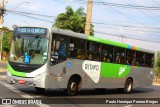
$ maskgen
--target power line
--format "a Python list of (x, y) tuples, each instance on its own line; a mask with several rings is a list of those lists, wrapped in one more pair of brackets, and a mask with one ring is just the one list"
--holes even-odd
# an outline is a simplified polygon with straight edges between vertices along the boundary
[[(27, 17), (29, 15), (33, 15), (47, 17), (52, 18), (56, 18), (56, 16), (52, 16), (39, 14), (31, 13), (27, 12), (15, 11), (10, 11), (13, 13), (22, 14), (20, 15), (25, 15), (26, 13)], [(127, 25), (123, 25), (111, 24), (102, 23), (98, 22), (92, 21), (92, 23), (104, 25), (109, 25), (116, 26), (125, 27), (129, 28), (127, 27), (136, 28), (144, 28), (144, 27), (131, 26)], [(159, 31), (160, 28), (154, 27), (145, 27), (145, 28), (150, 29), (158, 29)], [(7, 10), (7, 11), (11, 12), (8, 10)]]
[[(160, 10), (160, 7), (151, 6), (153, 7), (145, 6), (133, 5), (131, 5), (127, 4), (129, 5), (124, 4), (120, 4), (116, 3), (107, 2), (93, 1), (93, 4), (100, 5), (108, 6), (106, 5), (111, 6), (123, 8), (127, 8), (136, 9), (141, 9), (154, 10)], [(80, 3), (80, 2), (86, 4), (88, 3), (88, 2), (84, 0), (77, 0), (75, 1), (68, 1), (71, 3)], [(69, 2), (67, 1), (59, 0), (59, 2)], [(78, 2), (76, 1), (80, 1)]]
[[(45, 21), (52, 23), (53, 23), (53, 22), (46, 20), (42, 19), (29, 16), (21, 14), (15, 13), (16, 14), (24, 16), (31, 18), (40, 20)], [(141, 30), (128, 29), (128, 30), (135, 31), (147, 32), (156, 33), (160, 33), (160, 32), (147, 31)], [(98, 24), (106, 25), (108, 24), (100, 23), (93, 22), (93, 23)], [(119, 27), (117, 25), (109, 24), (107, 25), (116, 26)], [(123, 27), (127, 27), (128, 28), (130, 26), (120, 26)], [(125, 30), (127, 29), (122, 29)], [(135, 26), (134, 28), (136, 28)]]
[[(159, 21), (160, 17), (156, 15), (155, 15), (151, 12), (145, 9), (144, 11), (145, 11), (156, 17), (157, 18), (155, 18), (151, 16), (151, 17), (159, 22), (160, 20)], [(129, 0), (127, 0), (134, 4), (136, 5), (133, 1)], [(139, 10), (140, 11), (144, 13), (145, 14), (143, 11)], [(146, 13), (146, 15), (147, 15), (147, 14)], [(149, 16), (149, 15), (148, 14), (148, 16)]]
[[(145, 26), (144, 23), (141, 22), (125, 14), (122, 12), (112, 7), (112, 5), (108, 5), (108, 3), (107, 3), (108, 6), (112, 9), (118, 13), (128, 18), (128, 19), (130, 19), (130, 20), (134, 21), (144, 26)], [(97, 1), (94, 1), (95, 3), (102, 3), (102, 2), (97, 2)], [(83, 0), (78, 0), (78, 1), (83, 1), (84, 2)], [(86, 2), (86, 1), (85, 1)], [(103, 2), (104, 3), (104, 2)]]
[[(19, 19), (20, 19), (22, 20), (18, 20), (24, 22), (30, 26), (33, 26), (31, 24), (24, 19), (23, 19), (19, 17)], [(13, 14), (13, 15), (17, 17), (17, 14)]]
[[(104, 25), (109, 25), (116, 26), (125, 27), (129, 28), (127, 27), (136, 28), (143, 28), (145, 27), (140, 27), (128, 25), (122, 25), (118, 24), (120, 25), (115, 24), (111, 24), (107, 23), (109, 24), (105, 23), (97, 22), (92, 21), (92, 23)], [(160, 30), (160, 28), (156, 27), (146, 27), (144, 28), (151, 29), (155, 29)]]
[(129, 19), (134, 21), (144, 26), (146, 26), (144, 24), (131, 17), (130, 17), (122, 12), (110, 6), (108, 6), (118, 13), (128, 18)]
[(27, 14), (32, 15), (34, 15), (44, 17), (52, 18), (56, 18), (56, 16), (52, 16), (39, 14), (32, 13), (19, 11), (6, 10), (7, 12), (11, 12), (18, 13), (25, 14), (29, 15)]
[[(13, 11), (15, 12), (27, 14), (36, 15), (45, 17), (56, 18), (56, 16), (43, 15), (39, 14), (31, 13), (18, 11)], [(119, 11), (114, 9), (115, 11), (130, 19), (135, 21), (136, 20), (132, 18)], [(6, 11), (11, 12), (13, 10), (8, 10)], [(81, 1), (83, 0), (79, 0), (77, 1)], [(144, 25), (145, 24), (141, 23), (142, 24)], [(140, 22), (139, 21), (139, 23), (140, 23)]]
[[(158, 21), (158, 22), (160, 22), (159, 18), (160, 19), (160, 17), (159, 16), (155, 15), (152, 13), (150, 11), (146, 10), (145, 8), (144, 11), (145, 11), (151, 14), (151, 15), (153, 15), (153, 16), (151, 16), (147, 14), (141, 10), (137, 10), (142, 13), (145, 14), (146, 16), (149, 16), (151, 18)], [(135, 5), (137, 4), (130, 0), (127, 1), (124, 0), (124, 2), (126, 2), (127, 4), (130, 4), (130, 3), (128, 3), (128, 1), (134, 4)], [(153, 16), (155, 16), (154, 18)], [(155, 18), (156, 17), (156, 18)]]
[(15, 14), (23, 16), (30, 18), (39, 20), (51, 23), (54, 23), (51, 21), (43, 19), (30, 16), (24, 14), (13, 12), (10, 13)]
[(120, 4), (107, 2), (101, 2), (95, 1), (95, 3), (103, 5), (106, 5), (118, 7), (129, 8), (130, 8), (134, 9), (132, 8), (137, 9), (141, 9), (154, 10), (160, 10), (160, 7), (153, 7), (145, 6), (131, 5), (127, 4), (129, 5), (125, 4)]
[[(26, 12), (14, 11), (12, 12), (16, 13), (20, 13), (21, 15), (21, 13), (29, 15), (34, 15), (41, 16), (48, 17), (51, 18), (49, 17), (54, 18), (57, 16), (51, 16), (38, 14)], [(139, 28), (143, 28), (145, 27), (138, 27), (134, 26), (124, 25), (117, 25), (111, 24), (101, 23), (93, 21), (92, 22), (92, 23), (106, 25), (111, 25), (115, 26), (128, 27)], [(152, 27), (147, 27), (144, 28), (152, 29), (158, 29), (159, 31), (160, 28)]]
[(74, 1), (70, 1), (58, 0), (53, 0), (53, 1), (62, 3), (63, 2), (74, 3), (83, 4), (87, 4), (89, 2), (87, 1), (78, 0)]
[[(46, 20), (38, 18), (33, 17), (26, 15), (18, 13), (11, 12), (14, 14), (22, 15), (23, 16), (35, 19), (49, 22), (53, 23), (53, 22)], [(158, 41), (154, 41), (141, 39), (129, 37), (124, 37), (127, 38), (134, 39), (144, 41), (155, 42), (160, 43)], [(113, 36), (118, 36), (118, 37), (122, 35), (118, 35), (106, 33), (97, 31), (95, 31), (95, 33), (99, 33), (108, 35)]]
[[(108, 19), (101, 19), (103, 20), (94, 18), (91, 20), (95, 21), (108, 22), (110, 22), (115, 23), (115, 22), (119, 24), (126, 24), (124, 23), (128, 24), (128, 22), (118, 20)], [(142, 22), (147, 25), (146, 23), (148, 23), (150, 25), (157, 25), (155, 24), (159, 25), (155, 22), (150, 22), (146, 21), (148, 22), (144, 21)], [(132, 24), (136, 24), (134, 23), (132, 23)], [(131, 23), (130, 23), (130, 24), (131, 24)]]
[[(30, 13), (26, 12), (14, 11), (12, 13), (24, 16), (31, 18), (38, 19), (39, 20), (46, 21), (52, 23), (54, 23), (48, 20), (38, 18), (26, 15), (23, 14), (25, 14), (34, 15), (46, 17), (54, 17), (56, 16), (51, 16), (38, 14)], [(103, 25), (104, 25), (104, 23), (100, 23)], [(160, 29), (160, 28), (156, 28), (156, 29)], [(129, 26), (124, 26), (127, 27)], [(116, 26), (118, 26), (117, 24)], [(94, 23), (95, 23), (95, 22), (94, 21)]]
[[(128, 28), (122, 28), (120, 29), (124, 30), (128, 32), (132, 31), (141, 32), (147, 32), (151, 33), (160, 34), (160, 32), (152, 31), (141, 30)], [(111, 27), (107, 26), (103, 27), (105, 26), (100, 26), (104, 28), (103, 29), (105, 28), (114, 30), (116, 29), (117, 30), (117, 27), (120, 27), (118, 26)], [(114, 28), (115, 28), (115, 29), (114, 29)]]
[(155, 0), (151, 0), (157, 4), (157, 2), (160, 6), (160, 2), (159, 2)]
[[(142, 41), (146, 41), (156, 43), (154, 42), (159, 43), (160, 41), (147, 40), (138, 38), (135, 38), (127, 36), (127, 38), (125, 35), (125, 38), (133, 39)], [(101, 31), (95, 31), (95, 33), (97, 33), (111, 36), (122, 37), (122, 35), (117, 35), (109, 33), (99, 32)], [(123, 35), (123, 37), (124, 37), (124, 36)]]
[[(116, 9), (112, 7), (114, 5), (109, 5), (110, 9), (111, 8), (118, 13), (130, 19), (131, 20), (132, 20), (146, 27), (147, 26), (143, 23), (131, 17)], [(160, 21), (159, 18), (160, 20), (159, 16), (155, 15), (148, 11), (146, 10), (148, 9), (144, 8), (144, 10), (151, 14), (155, 16), (156, 17), (151, 16), (150, 16), (142, 11), (144, 14), (150, 17), (155, 20)], [(110, 3), (102, 2), (94, 1), (94, 3), (104, 3), (104, 5), (113, 4), (115, 3)], [(87, 1), (81, 0), (76, 0), (76, 1), (80, 1), (82, 2), (89, 3)], [(139, 6), (141, 7), (148, 7), (146, 6)], [(134, 5), (129, 5), (131, 4), (127, 5), (128, 6), (132, 6)], [(159, 19), (154, 18), (157, 17)], [(63, 2), (65, 2), (64, 0)], [(160, 8), (159, 6), (158, 8)], [(70, 0), (70, 2), (71, 2), (71, 1)], [(134, 4), (135, 4), (135, 3), (134, 2)], [(74, 2), (75, 2), (75, 1), (74, 1)], [(125, 5), (125, 6), (126, 6), (126, 5)]]

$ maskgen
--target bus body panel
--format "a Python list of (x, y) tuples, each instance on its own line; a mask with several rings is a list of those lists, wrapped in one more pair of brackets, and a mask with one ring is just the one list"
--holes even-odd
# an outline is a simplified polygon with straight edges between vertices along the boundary
[(128, 77), (132, 77), (134, 82), (132, 83), (134, 83), (133, 86), (134, 87), (139, 87), (148, 86), (152, 85), (152, 81), (154, 77), (154, 75), (153, 68), (137, 67), (139, 68), (132, 68), (132, 70), (130, 71), (132, 71)]
[[(151, 72), (152, 74), (153, 70), (152, 68), (139, 67), (135, 67), (126, 65), (114, 64), (110, 64), (112, 65), (112, 69), (107, 69), (104, 71), (103, 64), (98, 68), (101, 68), (99, 77), (94, 77), (94, 72), (98, 72), (96, 71), (91, 71), (93, 70), (88, 71), (84, 71), (83, 66), (83, 64), (87, 61), (93, 63), (93, 62), (94, 61), (84, 60), (72, 59), (74, 60), (68, 60), (58, 64), (51, 66), (50, 65), (48, 61), (43, 67), (42, 67), (36, 70), (31, 73), (28, 73), (28, 75), (33, 76), (33, 74), (37, 73), (38, 74), (34, 77), (19, 77), (13, 76), (14, 74), (13, 75), (8, 77), (7, 80), (8, 82), (12, 80), (13, 83), (17, 83), (18, 85), (18, 80), (25, 80), (26, 82), (25, 86), (26, 85), (28, 85), (36, 87), (47, 88), (67, 88), (67, 85), (69, 80), (71, 76), (76, 74), (80, 75), (80, 76), (82, 80), (82, 88), (123, 88), (125, 83), (126, 79), (130, 77), (133, 79), (134, 87), (140, 87), (148, 85), (152, 85), (152, 81), (153, 77), (151, 77)], [(128, 75), (127, 75), (123, 77), (118, 77), (118, 75), (115, 75), (115, 69), (118, 65), (120, 68), (124, 66), (131, 67), (128, 72)], [(107, 76), (106, 74), (103, 76), (102, 72), (110, 72), (108, 76), (109, 77), (104, 77)], [(116, 72), (118, 73), (121, 72), (117, 70)], [(98, 81), (96, 80), (97, 81), (94, 80), (98, 78)], [(97, 62), (99, 63), (101, 63), (102, 62)], [(85, 68), (88, 69), (90, 68)], [(38, 76), (39, 74), (39, 78)]]
[[(150, 74), (153, 70), (152, 68), (148, 69), (149, 68), (139, 67), (132, 67), (129, 72), (126, 76), (122, 78), (118, 77), (114, 77), (114, 75), (110, 78), (106, 77), (104, 77), (101, 75), (98, 76), (100, 77), (95, 77), (95, 78), (99, 78), (97, 83), (94, 79), (94, 74), (92, 75), (86, 72), (91, 72), (93, 71), (89, 71), (85, 72), (83, 68), (83, 63), (87, 60), (83, 60), (73, 59), (74, 60), (69, 60), (65, 61), (62, 63), (56, 65), (56, 67), (52, 66), (51, 68), (50, 66), (49, 73), (51, 74), (47, 81), (48, 81), (48, 87), (53, 88), (58, 86), (55, 86), (55, 81), (58, 82), (59, 86), (57, 87), (62, 88), (66, 88), (69, 80), (71, 76), (76, 74), (80, 75), (80, 76), (82, 80), (82, 88), (123, 88), (125, 83), (126, 79), (130, 77), (133, 78), (134, 84), (134, 88), (136, 87), (140, 87), (148, 85), (152, 85), (152, 83), (153, 75), (151, 78)], [(114, 74), (114, 69), (117, 64), (112, 64), (113, 69), (112, 68), (113, 72), (112, 73)], [(104, 71), (99, 72), (111, 72), (108, 70)], [(92, 62), (93, 64), (93, 61), (89, 61)], [(70, 63), (69, 65), (67, 64)], [(123, 66), (125, 65), (120, 65)], [(63, 76), (60, 76), (61, 75)]]

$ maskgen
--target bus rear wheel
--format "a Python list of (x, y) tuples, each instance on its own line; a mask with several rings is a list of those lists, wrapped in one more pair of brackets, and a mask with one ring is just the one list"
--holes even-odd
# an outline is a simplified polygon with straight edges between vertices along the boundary
[(67, 90), (67, 95), (72, 96), (77, 94), (78, 92), (79, 81), (75, 78), (71, 78), (68, 83)]
[(130, 78), (126, 80), (124, 88), (124, 93), (129, 94), (132, 92), (133, 86), (133, 80)]

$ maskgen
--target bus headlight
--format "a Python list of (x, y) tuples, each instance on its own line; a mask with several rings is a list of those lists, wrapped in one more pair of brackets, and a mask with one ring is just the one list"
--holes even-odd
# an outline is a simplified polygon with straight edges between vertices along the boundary
[(37, 80), (41, 79), (46, 76), (46, 73), (42, 73), (35, 76), (36, 81)]

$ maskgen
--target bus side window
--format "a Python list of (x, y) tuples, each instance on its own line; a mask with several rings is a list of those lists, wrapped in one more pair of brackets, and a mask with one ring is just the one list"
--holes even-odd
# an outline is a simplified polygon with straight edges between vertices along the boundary
[(154, 55), (152, 55), (151, 64), (150, 66), (153, 67), (153, 63), (155, 62), (153, 62), (154, 58)]
[(137, 51), (136, 54), (136, 65), (139, 66), (144, 66), (145, 65), (144, 62), (145, 54), (143, 52)]
[(79, 59), (85, 59), (85, 40), (76, 38), (70, 38), (69, 51), (69, 57)]
[(132, 51), (132, 64), (133, 66), (137, 66), (137, 61), (136, 63), (137, 59), (137, 52), (136, 51)]
[(150, 53), (145, 53), (145, 66), (148, 67), (153, 67), (153, 57), (154, 55)]
[(113, 47), (109, 45), (103, 44), (102, 43), (101, 54), (101, 61), (104, 62), (109, 62), (109, 63), (113, 61)]
[(90, 53), (89, 51), (87, 56), (89, 57), (86, 57), (90, 60), (92, 60), (92, 56), (91, 52)]
[(87, 45), (87, 59), (97, 61), (101, 60), (100, 59), (100, 44), (95, 42), (88, 42)]
[(137, 52), (138, 53), (137, 51), (129, 49), (127, 49), (126, 52), (126, 64), (129, 64), (133, 66), (139, 66), (139, 62), (141, 62), (139, 60), (141, 59), (138, 59), (137, 54), (138, 56)]
[(58, 62), (58, 53), (55, 51), (57, 50), (56, 47), (56, 38), (53, 38), (57, 36), (55, 35), (53, 36), (52, 37), (51, 49), (51, 53), (50, 62), (51, 60), (50, 64), (53, 65)]
[(125, 49), (117, 47), (114, 48), (114, 53), (115, 57), (114, 55), (115, 59), (115, 63), (117, 63), (124, 64), (125, 62), (124, 63), (125, 57), (125, 52), (124, 54), (125, 50)]
[(119, 53), (117, 53), (116, 58), (116, 63), (120, 63), (121, 59), (120, 61), (120, 57)]
[(65, 42), (60, 42), (59, 50), (58, 51), (59, 57), (63, 60), (66, 58), (67, 54), (67, 43)]
[(136, 60), (137, 59), (133, 58), (132, 63), (133, 66), (136, 66)]
[(68, 37), (63, 35), (55, 35), (55, 33), (52, 37), (52, 41), (51, 45), (52, 43), (51, 50), (51, 60), (50, 58), (51, 62), (51, 65), (55, 64), (59, 62), (61, 62), (65, 60), (66, 60), (67, 56), (67, 49)]

